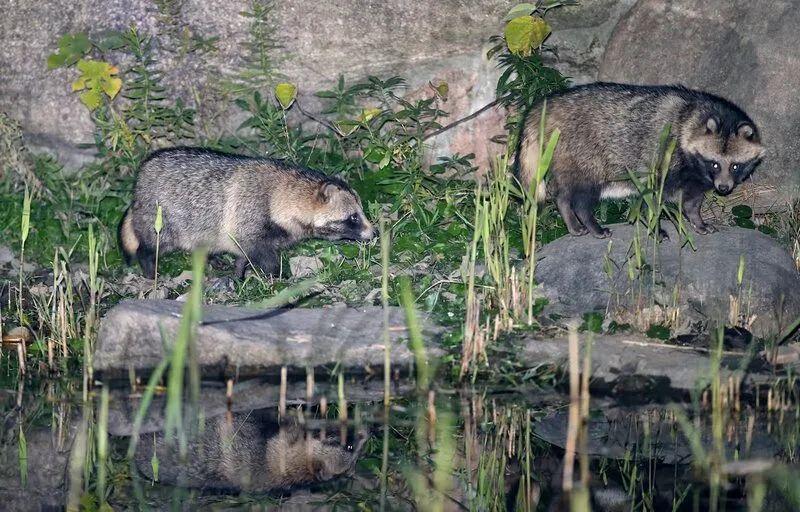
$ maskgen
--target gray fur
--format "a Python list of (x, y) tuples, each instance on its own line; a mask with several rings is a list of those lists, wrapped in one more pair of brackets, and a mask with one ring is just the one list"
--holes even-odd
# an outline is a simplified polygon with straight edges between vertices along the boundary
[(281, 251), (306, 238), (368, 240), (374, 237), (375, 230), (366, 218), (357, 195), (346, 183), (318, 172), (271, 159), (230, 155), (199, 148), (172, 148), (154, 152), (142, 164), (139, 170), (132, 204), (120, 224), (120, 245), (127, 259), (137, 258), (145, 274), (152, 278), (156, 235), (154, 227), (157, 205), (162, 206), (163, 226), (159, 241), (159, 252), (163, 254), (177, 250), (191, 251), (203, 247), (214, 253), (230, 252), (237, 255), (237, 272), (242, 276), (249, 261), (267, 273), (278, 273)]
[[(597, 83), (574, 88), (546, 99), (545, 142), (555, 128), (560, 129), (560, 137), (552, 159), (547, 190), (553, 196), (570, 232), (577, 236), (589, 232), (601, 238), (610, 235), (610, 230), (600, 227), (592, 213), (600, 198), (617, 198), (632, 194), (636, 190), (629, 181), (628, 170), (638, 173), (648, 170), (657, 150), (660, 132), (667, 125), (671, 125), (671, 136), (677, 140), (665, 186), (668, 199), (683, 202), (686, 216), (698, 232), (705, 233), (713, 229), (703, 221), (699, 214), (704, 192), (715, 189), (722, 194), (728, 194), (740, 183), (749, 177), (764, 155), (757, 127), (743, 111), (725, 99), (706, 93), (675, 86), (643, 86)], [(540, 122), (544, 103), (539, 103), (526, 114), (517, 159), (518, 177), (523, 185), (529, 186), (538, 164)]]
[[(331, 436), (321, 440), (318, 434), (293, 423), (279, 424), (274, 416), (260, 410), (217, 417), (206, 420), (202, 433), (188, 443), (188, 456), (185, 461), (181, 460), (176, 443), (168, 443), (163, 432), (141, 434), (135, 454), (136, 465), (147, 478), (167, 484), (202, 489), (255, 492), (265, 492), (322, 482), (353, 472), (368, 436), (366, 431), (355, 432), (350, 446)], [(158, 476), (153, 473), (151, 462), (154, 453), (159, 462)]]

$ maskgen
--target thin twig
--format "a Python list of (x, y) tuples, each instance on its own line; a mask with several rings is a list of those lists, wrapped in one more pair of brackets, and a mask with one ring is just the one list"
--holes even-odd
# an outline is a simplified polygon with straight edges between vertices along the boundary
[(421, 140), (425, 140), (439, 135), (467, 121), (472, 120), (491, 108), (495, 107), (496, 105), (500, 104), (502, 98), (498, 98), (487, 104), (476, 111), (441, 128), (425, 135)]
[(295, 99), (295, 103), (298, 109), (301, 113), (308, 118), (314, 121), (338, 135), (342, 135), (339, 131), (335, 126), (330, 123), (303, 109), (299, 101), (299, 99)]
[[(472, 113), (449, 124), (425, 135), (421, 140), (425, 140), (439, 135), (463, 123), (471, 120), (479, 116), (486, 111), (496, 106), (501, 103), (502, 98), (498, 98), (489, 103)], [(309, 112), (303, 108), (298, 99), (294, 100), (300, 113), (338, 135), (343, 135), (335, 126), (321, 118)]]

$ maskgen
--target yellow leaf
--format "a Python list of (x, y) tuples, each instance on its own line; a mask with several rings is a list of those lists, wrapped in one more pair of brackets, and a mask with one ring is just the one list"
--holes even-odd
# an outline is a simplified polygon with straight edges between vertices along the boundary
[(534, 48), (540, 46), (550, 33), (550, 27), (542, 18), (534, 16), (521, 16), (510, 20), (506, 26), (504, 35), (508, 48), (511, 53), (523, 56), (528, 56)]
[(112, 99), (116, 96), (121, 89), (122, 85), (122, 80), (118, 78), (111, 78), (102, 82), (102, 88), (105, 93)]
[(276, 85), (274, 92), (276, 98), (284, 110), (288, 109), (292, 105), (296, 98), (297, 90), (296, 86), (290, 83), (283, 82)]
[(367, 109), (363, 109), (361, 114), (358, 118), (359, 121), (363, 123), (367, 123), (371, 120), (376, 116), (381, 113), (381, 109), (377, 108), (371, 108)]
[(91, 110), (98, 108), (102, 103), (102, 97), (99, 91), (95, 89), (88, 89), (79, 95), (80, 100)]

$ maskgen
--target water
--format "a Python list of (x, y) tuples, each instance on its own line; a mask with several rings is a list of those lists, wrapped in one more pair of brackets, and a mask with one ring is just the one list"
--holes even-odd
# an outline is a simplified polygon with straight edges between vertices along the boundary
[[(0, 396), (3, 426), (0, 452), (0, 499), (5, 510), (58, 510), (71, 500), (87, 510), (98, 510), (101, 490), (113, 510), (227, 510), (232, 509), (349, 510), (569, 510), (570, 494), (563, 491), (565, 450), (568, 446), (570, 399), (555, 389), (452, 389), (443, 384), (434, 392), (417, 394), (410, 382), (395, 382), (389, 416), (384, 412), (382, 379), (348, 378), (344, 383), (344, 405), (336, 379), (319, 378), (310, 401), (306, 401), (307, 382), (289, 382), (282, 397), (279, 383), (253, 380), (236, 384), (230, 397), (224, 384), (204, 383), (197, 410), (184, 407), (185, 455), (181, 455), (180, 440), (165, 434), (165, 395), (157, 395), (139, 434), (132, 459), (126, 457), (142, 391), (122, 382), (112, 386), (108, 404), (108, 456), (104, 486), (99, 479), (101, 426), (100, 392), (84, 408), (79, 381), (33, 380), (21, 385), (7, 378)], [(581, 489), (581, 480), (589, 482), (588, 506), (595, 510), (796, 510), (800, 481), (797, 476), (799, 430), (796, 407), (767, 412), (764, 402), (732, 404), (713, 412), (700, 396), (695, 405), (624, 405), (598, 395), (591, 399), (585, 437), (579, 439), (573, 472), (574, 488)], [(579, 504), (579, 490), (570, 499)]]

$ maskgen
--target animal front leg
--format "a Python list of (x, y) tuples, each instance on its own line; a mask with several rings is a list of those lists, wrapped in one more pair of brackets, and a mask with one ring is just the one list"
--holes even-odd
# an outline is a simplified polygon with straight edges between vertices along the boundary
[(272, 276), (278, 276), (280, 272), (280, 257), (279, 252), (275, 249), (270, 247), (266, 247), (255, 250), (251, 256), (251, 260), (254, 266), (260, 269), (265, 275)]
[(701, 209), (704, 198), (703, 191), (688, 191), (684, 194), (683, 209), (684, 215), (691, 224), (696, 232), (700, 234), (708, 234), (718, 231), (711, 225), (706, 223), (701, 216)]
[(142, 270), (144, 276), (150, 279), (155, 279), (155, 251), (151, 248), (143, 243), (142, 242), (136, 252), (136, 257)]

